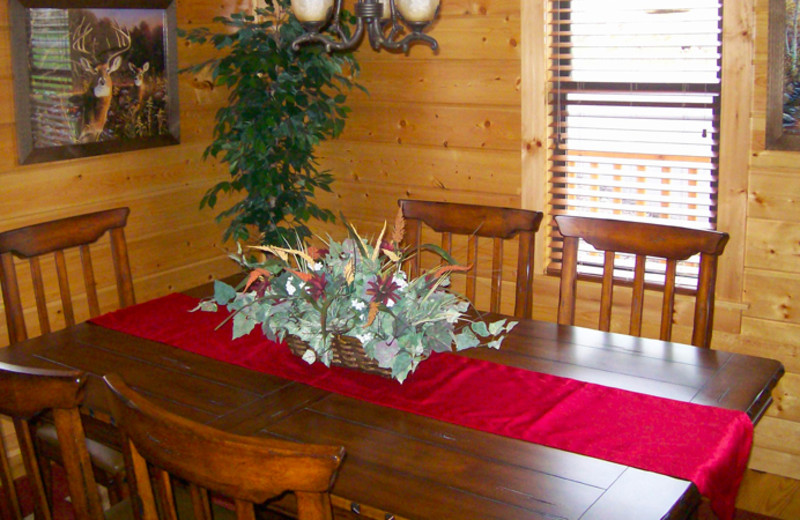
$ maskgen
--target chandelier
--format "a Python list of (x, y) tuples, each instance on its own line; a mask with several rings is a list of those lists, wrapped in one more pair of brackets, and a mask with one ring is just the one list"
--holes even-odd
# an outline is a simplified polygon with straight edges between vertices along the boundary
[[(418, 41), (429, 45), (434, 51), (438, 49), (438, 41), (422, 32), (437, 18), (439, 7), (439, 0), (357, 0), (354, 10), (357, 21), (354, 31), (346, 31), (340, 23), (340, 16), (342, 0), (291, 0), (291, 7), (294, 14), (307, 32), (296, 39), (292, 45), (295, 50), (302, 44), (313, 43), (322, 43), (328, 52), (354, 49), (359, 44), (366, 29), (372, 48), (376, 50), (383, 48), (394, 51), (402, 50), (407, 53), (411, 43)], [(336, 37), (332, 38), (319, 32), (329, 23), (333, 12), (330, 30)]]

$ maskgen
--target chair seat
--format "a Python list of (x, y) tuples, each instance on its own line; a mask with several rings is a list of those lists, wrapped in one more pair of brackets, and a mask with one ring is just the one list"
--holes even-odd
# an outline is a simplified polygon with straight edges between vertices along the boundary
[[(178, 484), (173, 486), (174, 494), (178, 517), (183, 520), (191, 520), (195, 518), (190, 493), (186, 486)], [(134, 515), (132, 505), (130, 499), (125, 499), (106, 510), (104, 514), (106, 520), (134, 520)], [(234, 520), (236, 516), (235, 512), (231, 509), (224, 507), (212, 502), (212, 514), (214, 520)], [(264, 520), (272, 520), (279, 517), (267, 516)], [(288, 518), (286, 517), (280, 517), (282, 519)]]
[[(108, 446), (87, 438), (86, 441), (87, 450), (93, 465), (110, 475), (115, 475), (124, 472), (125, 467), (124, 462), (124, 458), (122, 453)], [(48, 423), (37, 428), (36, 433), (36, 437), (49, 445), (58, 449), (59, 444), (56, 430), (54, 425)]]
[(134, 515), (131, 501), (128, 499), (124, 499), (103, 512), (106, 520), (134, 520)]

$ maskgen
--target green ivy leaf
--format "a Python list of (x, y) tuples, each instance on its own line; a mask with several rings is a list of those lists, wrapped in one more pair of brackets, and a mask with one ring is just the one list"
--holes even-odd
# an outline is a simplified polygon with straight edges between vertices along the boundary
[(459, 334), (455, 335), (456, 350), (459, 351), (468, 349), (476, 347), (480, 345), (480, 341), (475, 335), (469, 328), (464, 328)]
[(486, 323), (482, 321), (476, 321), (471, 324), (471, 328), (473, 332), (477, 335), (482, 337), (486, 337), (490, 335), (489, 329), (487, 327)]
[(226, 305), (235, 298), (237, 293), (235, 289), (229, 285), (219, 280), (214, 280), (214, 301), (219, 305)]
[(255, 320), (250, 318), (245, 312), (238, 312), (233, 317), (233, 339), (236, 339), (250, 333), (254, 329), (257, 324)]

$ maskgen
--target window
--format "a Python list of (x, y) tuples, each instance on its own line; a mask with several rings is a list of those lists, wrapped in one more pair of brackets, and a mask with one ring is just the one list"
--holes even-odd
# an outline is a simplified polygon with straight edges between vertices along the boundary
[[(594, 0), (549, 0), (549, 84), (550, 132), (549, 189), (551, 214), (574, 214), (680, 225), (705, 229), (716, 228), (719, 155), (721, 41), (722, 9), (720, 0), (617, 0), (601, 2)], [(579, 272), (596, 275), (602, 258), (584, 244), (579, 259)], [(679, 272), (679, 284), (692, 285), (698, 266), (686, 261)], [(551, 245), (550, 268), (560, 269), (561, 242), (554, 232)], [(632, 263), (619, 258), (617, 275), (625, 279)], [(664, 267), (655, 262), (647, 265), (651, 279), (658, 279)]]

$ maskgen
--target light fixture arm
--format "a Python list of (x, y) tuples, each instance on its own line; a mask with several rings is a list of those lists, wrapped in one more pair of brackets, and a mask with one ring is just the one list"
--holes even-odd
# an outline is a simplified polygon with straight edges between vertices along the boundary
[[(437, 6), (435, 14), (430, 21), (418, 22), (410, 22), (404, 19), (397, 9), (394, 0), (383, 0), (389, 2), (389, 19), (382, 19), (383, 5), (379, 0), (358, 0), (355, 6), (354, 13), (357, 19), (355, 28), (351, 36), (347, 37), (340, 23), (340, 17), (342, 0), (335, 0), (330, 30), (337, 36), (336, 40), (319, 32), (327, 23), (327, 16), (323, 21), (301, 22), (307, 32), (293, 41), (292, 48), (296, 51), (300, 45), (311, 43), (320, 43), (324, 45), (327, 52), (350, 50), (359, 44), (366, 29), (372, 48), (376, 50), (383, 48), (394, 51), (401, 50), (407, 54), (412, 42), (419, 41), (425, 43), (434, 51), (438, 50), (438, 41), (422, 32), (438, 17), (441, 5)], [(395, 40), (404, 28), (398, 21), (400, 19), (411, 32), (399, 41)], [(391, 28), (386, 36), (386, 27), (391, 24)]]

